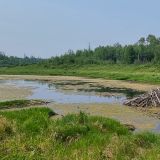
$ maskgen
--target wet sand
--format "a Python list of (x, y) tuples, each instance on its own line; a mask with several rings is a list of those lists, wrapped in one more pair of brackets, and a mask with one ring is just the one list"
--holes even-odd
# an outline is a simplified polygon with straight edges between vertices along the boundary
[(8, 100), (19, 99), (23, 99), (32, 94), (32, 90), (28, 88), (24, 88), (11, 85), (0, 85), (0, 101), (3, 100)]

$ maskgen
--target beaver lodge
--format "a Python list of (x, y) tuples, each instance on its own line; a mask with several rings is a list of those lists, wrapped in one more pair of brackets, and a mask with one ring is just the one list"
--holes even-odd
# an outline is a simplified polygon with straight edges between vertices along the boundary
[(155, 89), (149, 92), (136, 97), (132, 99), (130, 99), (124, 102), (124, 105), (132, 106), (137, 107), (160, 107), (160, 88), (156, 88), (158, 89)]

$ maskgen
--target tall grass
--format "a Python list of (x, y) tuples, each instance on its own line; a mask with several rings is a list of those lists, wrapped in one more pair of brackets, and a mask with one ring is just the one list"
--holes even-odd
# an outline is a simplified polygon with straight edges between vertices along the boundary
[(77, 115), (71, 114), (64, 117), (62, 119), (56, 120), (49, 118), (48, 114), (51, 110), (47, 108), (34, 108), (30, 109), (17, 111), (10, 111), (0, 112), (0, 114), (4, 122), (4, 126), (10, 126), (12, 132), (4, 131), (6, 129), (3, 129), (3, 135), (5, 135), (0, 141), (0, 159), (10, 160), (11, 159), (29, 159), (64, 160), (76, 159), (79, 160), (101, 160), (110, 159), (117, 160), (144, 159), (148, 160), (153, 159), (159, 159), (160, 151), (160, 136), (152, 133), (146, 133), (134, 134), (127, 129), (127, 128), (116, 121), (111, 119), (101, 117), (89, 116), (82, 112)]
[(12, 74), (31, 75), (63, 75), (76, 76), (80, 76), (96, 78), (101, 78), (117, 80), (126, 80), (139, 82), (156, 83), (160, 83), (160, 66), (158, 65), (151, 64), (137, 65), (111, 64), (107, 64), (105, 65), (92, 65), (76, 66), (78, 65), (70, 66), (57, 66), (50, 68), (46, 68), (43, 66), (38, 65), (24, 66), (20, 67), (0, 68), (0, 74)]

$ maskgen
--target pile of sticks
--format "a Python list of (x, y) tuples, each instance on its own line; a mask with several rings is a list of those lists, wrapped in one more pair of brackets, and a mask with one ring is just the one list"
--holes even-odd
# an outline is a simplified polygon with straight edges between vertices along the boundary
[(139, 107), (154, 107), (152, 106), (156, 107), (160, 107), (160, 88), (156, 88), (158, 89), (155, 89), (147, 93), (134, 98), (126, 101), (125, 100), (124, 105)]

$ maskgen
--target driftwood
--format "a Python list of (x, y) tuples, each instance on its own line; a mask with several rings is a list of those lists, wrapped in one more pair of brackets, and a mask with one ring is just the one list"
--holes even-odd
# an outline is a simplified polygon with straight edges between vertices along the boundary
[(136, 97), (132, 99), (128, 100), (124, 102), (124, 105), (139, 107), (154, 107), (152, 106), (156, 107), (160, 107), (160, 88), (156, 88), (158, 89), (155, 89), (149, 92)]

